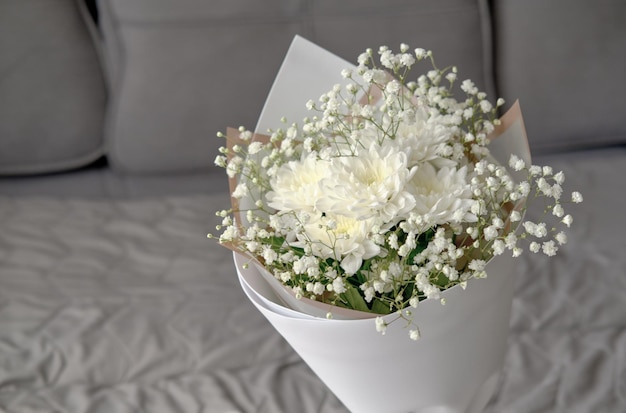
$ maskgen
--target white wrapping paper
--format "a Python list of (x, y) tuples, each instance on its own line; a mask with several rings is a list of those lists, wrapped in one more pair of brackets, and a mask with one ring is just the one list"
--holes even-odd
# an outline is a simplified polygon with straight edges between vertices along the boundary
[[(235, 253), (234, 257), (240, 282), (250, 300), (329, 388), (354, 413), (459, 412), (481, 412), (494, 390), (506, 349), (513, 284), (510, 269), (514, 262), (509, 257), (499, 256), (488, 264), (489, 278), (469, 281), (466, 292), (458, 286), (443, 292), (447, 305), (435, 300), (422, 301), (414, 311), (414, 322), (419, 326), (422, 336), (417, 342), (410, 340), (402, 319), (390, 324), (385, 335), (377, 333), (372, 319), (344, 320), (317, 318), (283, 307), (280, 300), (254, 265), (243, 270), (243, 264), (249, 260)], [(388, 322), (396, 316), (392, 314), (384, 317)]]
[[(402, 320), (390, 323), (384, 336), (377, 332), (373, 319), (376, 315), (360, 313), (363, 319), (351, 319), (354, 315), (333, 309), (334, 319), (327, 319), (325, 305), (294, 304), (288, 292), (247, 258), (235, 253), (234, 259), (241, 286), (250, 300), (320, 378), (353, 413), (457, 412), (481, 412), (494, 391), (506, 349), (513, 284), (511, 268), (515, 261), (507, 256), (496, 257), (487, 265), (488, 279), (469, 280), (466, 291), (457, 286), (441, 293), (447, 304), (443, 305), (437, 300), (424, 300), (414, 311), (414, 323), (420, 328), (421, 338), (416, 342), (409, 339), (406, 323)], [(308, 115), (305, 103), (310, 99), (316, 99), (335, 84), (346, 82), (340, 75), (342, 69), (354, 66), (297, 35), (281, 67), (257, 124), (256, 132), (261, 134), (278, 127), (280, 118), (284, 116), (291, 122), (300, 120)], [(518, 104), (504, 116), (492, 138), (501, 136), (493, 147), (494, 156), (505, 165), (509, 154), (515, 153), (530, 163), (530, 155)], [(392, 314), (384, 317), (389, 323), (398, 316)]]

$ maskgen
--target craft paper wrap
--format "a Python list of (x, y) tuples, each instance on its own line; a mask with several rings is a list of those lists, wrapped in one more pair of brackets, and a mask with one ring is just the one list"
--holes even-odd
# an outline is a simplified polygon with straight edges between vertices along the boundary
[[(333, 319), (324, 317), (332, 306), (305, 299), (299, 301), (251, 258), (234, 252), (234, 260), (241, 285), (250, 300), (320, 378), (350, 410), (356, 413), (457, 412), (481, 412), (495, 389), (506, 348), (513, 288), (512, 266), (514, 262), (509, 256), (498, 256), (487, 264), (487, 279), (470, 280), (465, 291), (459, 285), (442, 292), (447, 304), (442, 305), (438, 299), (421, 301), (414, 311), (414, 324), (420, 328), (421, 338), (416, 342), (409, 339), (406, 324), (394, 314), (383, 316), (389, 325), (384, 336), (376, 331), (374, 321), (376, 315), (332, 307)], [(307, 116), (306, 102), (321, 95), (337, 83), (344, 84), (345, 80), (340, 76), (341, 70), (355, 66), (300, 37), (295, 37), (270, 92), (257, 125), (256, 132), (261, 134), (278, 127), (281, 117), (297, 122)], [(509, 154), (514, 153), (530, 164), (530, 156), (519, 106), (515, 103), (491, 137), (490, 148), (495, 158), (506, 166)], [(241, 207), (245, 209), (243, 198)]]

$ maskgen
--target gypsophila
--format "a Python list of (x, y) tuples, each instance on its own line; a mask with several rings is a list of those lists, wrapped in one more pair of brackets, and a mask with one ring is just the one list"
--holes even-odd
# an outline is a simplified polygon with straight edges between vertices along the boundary
[[(379, 314), (375, 319), (375, 329), (384, 335), (388, 325), (381, 315), (394, 313), (409, 323), (408, 336), (415, 341), (420, 337), (418, 326), (412, 325), (411, 308), (418, 309), (420, 300), (437, 299), (443, 304), (442, 292), (459, 284), (464, 290), (469, 279), (487, 277), (489, 259), (502, 253), (515, 257), (524, 253), (523, 242), (531, 252), (553, 256), (568, 240), (563, 228), (572, 226), (573, 217), (564, 210), (567, 203), (582, 203), (582, 194), (573, 192), (568, 200), (562, 199), (565, 176), (548, 166), (533, 165), (515, 153), (501, 165), (490, 155), (488, 137), (498, 124), (497, 111), (505, 102), (499, 98), (494, 106), (471, 80), (460, 81), (456, 68), (438, 69), (431, 51), (402, 44), (398, 54), (386, 46), (360, 54), (357, 68), (341, 71), (347, 86), (334, 85), (317, 100), (305, 102), (311, 115), (299, 123), (288, 123), (259, 137), (242, 127), (228, 135), (217, 134), (230, 140), (214, 161), (237, 183), (231, 195), (235, 201), (231, 210), (220, 211), (219, 242), (246, 253), (299, 298), (304, 297), (347, 308)], [(547, 218), (552, 217), (557, 223), (523, 221), (527, 200), (543, 199)], [(415, 78), (408, 78), (412, 68), (424, 60), (433, 67)], [(465, 100), (455, 99), (455, 89), (465, 92)]]

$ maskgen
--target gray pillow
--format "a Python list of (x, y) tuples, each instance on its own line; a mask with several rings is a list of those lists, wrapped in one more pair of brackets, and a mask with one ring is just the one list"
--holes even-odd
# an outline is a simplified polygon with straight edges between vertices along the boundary
[(211, 167), (219, 146), (224, 143), (214, 136), (217, 131), (225, 131), (226, 127), (243, 125), (253, 129), (284, 55), (296, 33), (353, 62), (366, 47), (377, 47), (384, 44), (396, 49), (404, 41), (412, 46), (434, 49), (439, 67), (456, 63), (462, 77), (473, 78), (477, 84), (491, 92), (489, 20), (486, 11), (486, 1), (450, 0), (348, 0), (336, 1), (278, 0), (259, 2), (248, 0), (199, 1), (195, 0), (104, 0), (99, 2), (108, 72), (111, 80), (111, 106), (108, 116), (106, 137), (108, 156), (114, 168), (127, 172), (168, 172)]
[(91, 38), (74, 0), (21, 0), (0, 2), (0, 174), (26, 174), (61, 171), (86, 165), (102, 155), (105, 91), (98, 58)]
[(531, 147), (536, 152), (575, 149), (613, 144), (626, 143), (626, 39), (626, 2), (615, 0), (598, 1), (594, 0), (494, 0), (497, 80), (498, 91), (511, 103), (515, 98), (520, 100)]

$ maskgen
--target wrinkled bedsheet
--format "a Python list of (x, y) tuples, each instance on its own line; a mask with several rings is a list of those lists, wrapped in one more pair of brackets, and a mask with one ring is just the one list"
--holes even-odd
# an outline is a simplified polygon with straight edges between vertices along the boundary
[[(239, 287), (230, 252), (205, 237), (217, 222), (213, 211), (227, 205), (226, 193), (121, 199), (14, 195), (0, 194), (0, 412), (124, 413), (195, 412), (295, 412), (346, 413), (346, 409), (250, 304)], [(497, 392), (488, 406), (487, 413), (586, 412), (626, 412), (626, 298), (625, 209), (626, 147), (539, 158), (567, 173), (566, 189), (583, 191), (585, 202), (572, 208), (576, 223), (569, 234), (570, 242), (554, 259), (525, 253), (516, 268), (516, 287), (507, 355)], [(364, 391), (370, 391), (376, 384), (364, 379)]]

